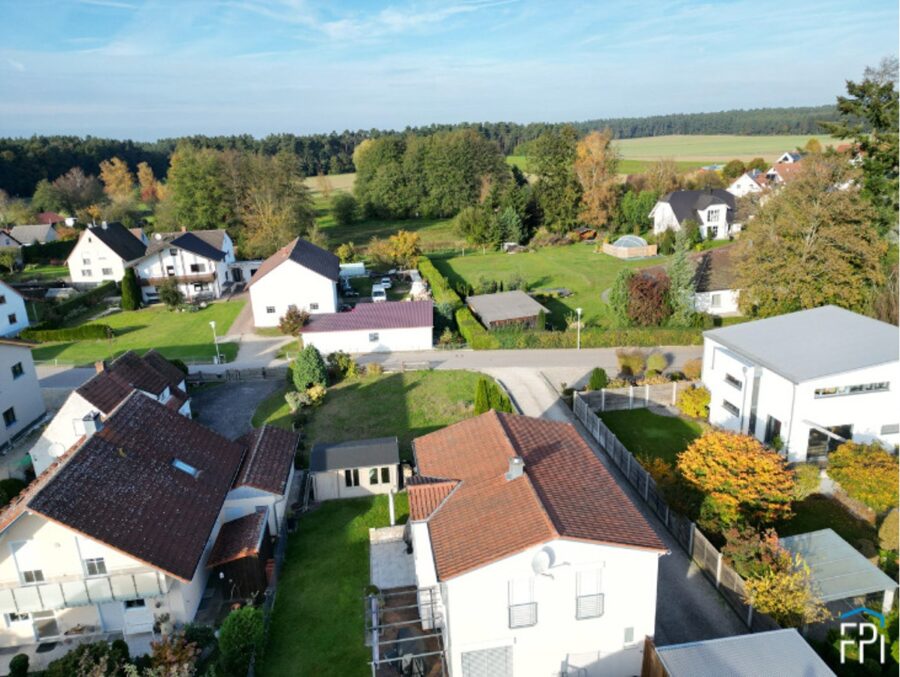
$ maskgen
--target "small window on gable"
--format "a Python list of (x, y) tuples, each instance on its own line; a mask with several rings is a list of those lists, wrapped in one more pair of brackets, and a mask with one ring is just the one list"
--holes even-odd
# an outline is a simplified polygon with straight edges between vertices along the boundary
[(276, 310), (274, 306), (267, 306), (266, 309), (266, 313), (269, 314), (273, 314), (277, 311)]
[(170, 248), (169, 251), (170, 256), (174, 257), (177, 256), (178, 250), (175, 248)]
[(172, 462), (172, 466), (178, 470), (187, 474), (193, 477), (197, 477), (199, 473), (199, 470), (193, 466), (175, 457)]
[(0, 305), (4, 304), (6, 303), (6, 299), (5, 295), (0, 295)]

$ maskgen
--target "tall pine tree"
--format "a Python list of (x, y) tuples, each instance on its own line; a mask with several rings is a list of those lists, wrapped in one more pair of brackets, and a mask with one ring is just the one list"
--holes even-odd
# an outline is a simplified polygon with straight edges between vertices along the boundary
[(694, 266), (688, 255), (691, 245), (686, 229), (682, 229), (677, 232), (675, 239), (675, 253), (669, 264), (667, 271), (670, 283), (669, 300), (673, 311), (669, 321), (676, 326), (690, 326), (694, 313)]

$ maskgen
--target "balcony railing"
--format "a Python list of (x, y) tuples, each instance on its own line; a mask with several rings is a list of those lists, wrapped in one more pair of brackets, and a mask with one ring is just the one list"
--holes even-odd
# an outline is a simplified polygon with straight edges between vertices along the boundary
[(169, 280), (174, 280), (178, 284), (205, 283), (211, 283), (215, 281), (216, 277), (215, 272), (209, 272), (205, 273), (198, 273), (177, 275), (145, 278), (140, 278), (140, 282), (141, 286), (159, 286)]
[(0, 583), (0, 613), (22, 613), (92, 605), (108, 602), (162, 596), (168, 592), (168, 585), (165, 576), (157, 571), (142, 569), (113, 572), (107, 575), (90, 577), (76, 576), (65, 576), (34, 584), (25, 585), (18, 583)]
[(536, 625), (537, 621), (537, 603), (533, 602), (520, 604), (509, 605), (509, 628), (515, 628), (528, 627)]

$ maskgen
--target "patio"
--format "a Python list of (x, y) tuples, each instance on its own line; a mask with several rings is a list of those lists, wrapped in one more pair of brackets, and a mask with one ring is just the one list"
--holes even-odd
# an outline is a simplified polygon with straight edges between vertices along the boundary
[(67, 637), (58, 641), (27, 644), (13, 647), (7, 647), (0, 649), (0, 674), (9, 674), (9, 661), (17, 654), (26, 654), (29, 659), (29, 673), (46, 670), (50, 663), (62, 657), (80, 645), (102, 641), (110, 642), (124, 638), (127, 643), (132, 657), (149, 654), (151, 650), (151, 643), (158, 638), (152, 633), (146, 633), (131, 635), (125, 638), (121, 632), (108, 633), (104, 632), (97, 632)]
[(407, 551), (407, 544), (403, 538), (405, 525), (375, 529), (369, 528), (370, 552), (370, 582), (380, 590), (390, 590), (396, 588), (415, 586), (415, 574), (412, 554)]

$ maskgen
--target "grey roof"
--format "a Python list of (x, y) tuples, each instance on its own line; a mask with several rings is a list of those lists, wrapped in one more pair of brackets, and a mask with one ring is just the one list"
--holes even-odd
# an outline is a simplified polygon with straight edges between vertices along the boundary
[(121, 259), (126, 262), (135, 260), (143, 256), (146, 250), (144, 243), (135, 236), (133, 232), (117, 222), (100, 225), (90, 226), (84, 233), (93, 235), (105, 244)]
[(193, 231), (162, 233), (154, 233), (146, 250), (148, 256), (168, 247), (177, 247), (208, 259), (219, 261), (225, 258), (224, 245), (225, 230), (197, 230)]
[(47, 236), (49, 232), (55, 230), (53, 224), (38, 224), (34, 225), (22, 225), (14, 226), (9, 230), (11, 237), (24, 245), (29, 245), (35, 242), (43, 243), (47, 241)]
[(254, 274), (250, 283), (251, 286), (285, 261), (290, 260), (332, 281), (337, 281), (340, 276), (340, 259), (332, 253), (309, 242), (297, 237), (295, 240), (281, 248), (262, 263)]
[(828, 602), (896, 589), (898, 584), (846, 541), (829, 528), (779, 539), (780, 545), (795, 555), (800, 555), (809, 567), (813, 588), (824, 602)]
[(338, 443), (318, 443), (312, 447), (310, 462), (310, 471), (317, 472), (350, 468), (386, 465), (395, 465), (399, 463), (399, 445), (396, 437), (384, 437)]
[(706, 331), (705, 336), (796, 383), (817, 378), (897, 361), (900, 357), (900, 330), (895, 326), (830, 305), (755, 321)]
[(834, 673), (795, 629), (784, 629), (660, 647), (656, 647), (656, 652), (669, 677), (746, 677), (756, 675), (776, 675), (780, 677), (834, 677)]
[(541, 311), (548, 313), (547, 309), (523, 291), (517, 290), (513, 291), (470, 296), (466, 298), (466, 303), (479, 317), (485, 323), (492, 323), (497, 321), (508, 320), (537, 316)]
[(735, 206), (735, 196), (723, 189), (714, 189), (710, 190), (681, 190), (668, 193), (659, 200), (668, 203), (671, 207), (679, 223), (687, 219), (699, 220), (697, 211), (715, 204), (727, 204), (729, 212), (726, 217), (727, 222), (731, 222), (732, 217)]

